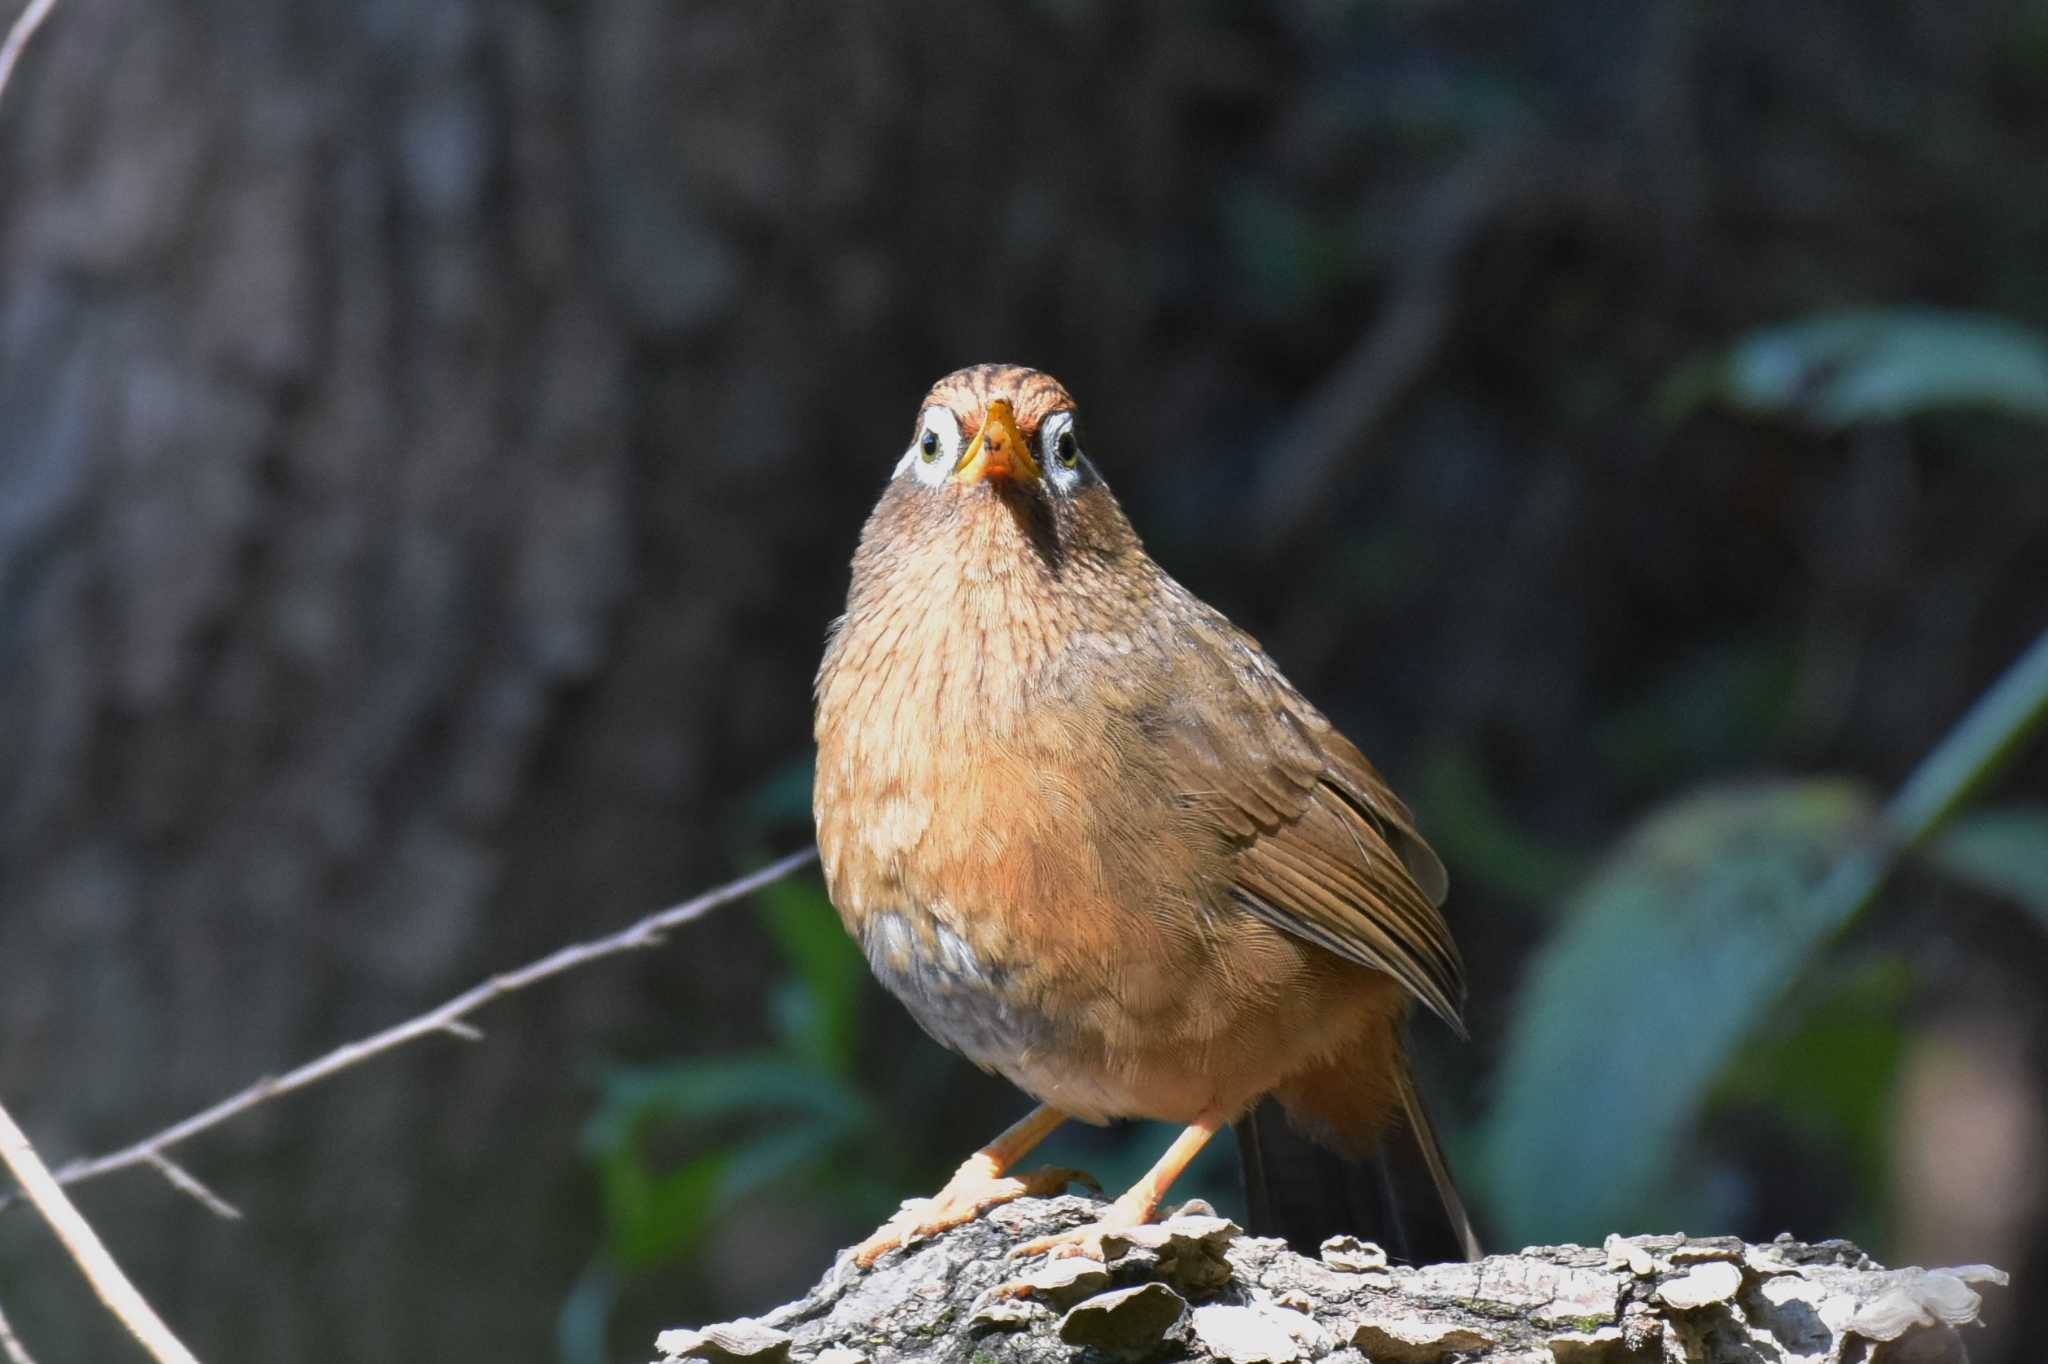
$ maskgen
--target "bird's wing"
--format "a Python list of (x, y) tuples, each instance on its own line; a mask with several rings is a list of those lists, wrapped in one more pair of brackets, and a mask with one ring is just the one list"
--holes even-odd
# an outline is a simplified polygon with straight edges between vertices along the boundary
[(1204, 606), (1202, 625), (1181, 637), (1165, 723), (1152, 727), (1164, 744), (1169, 774), (1184, 796), (1213, 812), (1232, 844), (1233, 896), (1241, 907), (1290, 934), (1396, 977), (1420, 1000), (1462, 1033), (1463, 965), (1439, 905), (1448, 886), (1444, 868), (1417, 830), (1411, 814), (1359, 751), (1287, 682), (1252, 639)]

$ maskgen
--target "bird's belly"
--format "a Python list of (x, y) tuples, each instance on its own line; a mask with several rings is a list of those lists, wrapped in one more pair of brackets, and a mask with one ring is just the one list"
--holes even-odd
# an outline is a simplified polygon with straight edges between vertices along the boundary
[(877, 979), (905, 1005), (915, 1019), (935, 1039), (983, 1067), (1014, 1078), (1013, 1069), (1032, 1053), (1051, 1047), (1059, 1030), (1051, 1017), (1017, 995), (1008, 964), (978, 952), (948, 926), (930, 915), (886, 911), (869, 914), (861, 925), (860, 942)]
[[(1299, 1068), (1342, 1047), (1358, 1030), (1353, 989), (1340, 988), (1328, 969), (1274, 971), (1257, 990), (1223, 982), (1202, 958), (1136, 948), (1097, 962), (1095, 970), (1047, 972), (1041, 952), (1010, 962), (974, 945), (929, 913), (892, 911), (867, 915), (859, 936), (874, 973), (936, 1040), (1071, 1116), (1096, 1123), (1129, 1116), (1181, 1123), (1220, 1110), (1233, 1115)], [(1305, 956), (1292, 941), (1276, 941), (1277, 958), (1290, 966)], [(1331, 960), (1344, 976), (1359, 971)]]
[(1099, 1123), (1126, 1116), (1153, 1116), (1142, 1093), (1115, 1078), (1101, 1062), (1110, 1049), (1069, 1007), (1056, 1014), (1037, 1003), (1037, 991), (1024, 987), (1012, 965), (975, 951), (958, 933), (930, 916), (890, 912), (870, 915), (863, 926), (862, 943), (874, 974), (935, 1040), (1073, 1117)]

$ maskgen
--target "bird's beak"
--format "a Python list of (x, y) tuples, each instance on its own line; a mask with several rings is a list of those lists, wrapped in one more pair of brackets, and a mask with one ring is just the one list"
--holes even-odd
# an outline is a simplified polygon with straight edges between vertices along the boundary
[(956, 482), (970, 483), (996, 477), (1018, 482), (1036, 481), (1040, 471), (1029, 447), (1016, 427), (1010, 402), (998, 399), (990, 403), (979, 431), (954, 471), (953, 478)]

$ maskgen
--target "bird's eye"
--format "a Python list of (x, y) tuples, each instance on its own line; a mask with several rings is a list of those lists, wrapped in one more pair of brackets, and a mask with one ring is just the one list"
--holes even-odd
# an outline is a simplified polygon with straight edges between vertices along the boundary
[(903, 452), (894, 472), (924, 487), (937, 488), (945, 485), (961, 454), (962, 440), (957, 417), (944, 406), (934, 405), (921, 412), (908, 447)]
[(1049, 486), (1062, 495), (1071, 494), (1082, 485), (1084, 478), (1082, 467), (1085, 463), (1075, 429), (1075, 418), (1072, 410), (1059, 410), (1048, 415), (1041, 425), (1037, 437), (1037, 455)]

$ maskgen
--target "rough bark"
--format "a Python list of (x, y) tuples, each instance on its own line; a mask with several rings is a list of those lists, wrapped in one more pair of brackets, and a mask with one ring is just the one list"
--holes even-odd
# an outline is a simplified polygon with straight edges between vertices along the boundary
[(1334, 1237), (1313, 1260), (1274, 1240), (1248, 1237), (1198, 1204), (1106, 1244), (1106, 1260), (1008, 1258), (1021, 1241), (1081, 1222), (1101, 1205), (1069, 1197), (1020, 1201), (860, 1271), (846, 1254), (810, 1293), (757, 1319), (665, 1332), (656, 1344), (661, 1359), (817, 1364), (886, 1364), (899, 1360), (1017, 1364), (1086, 1359), (1223, 1361), (1227, 1364), (1286, 1364), (1316, 1360), (1387, 1364), (1959, 1364), (1982, 1303), (1976, 1285), (2005, 1283), (2006, 1275), (1988, 1266), (1886, 1269), (1846, 1241), (1746, 1244), (1737, 1238), (1611, 1237), (1604, 1247), (1535, 1247), (1470, 1263), (1391, 1267), (1375, 1246)]

